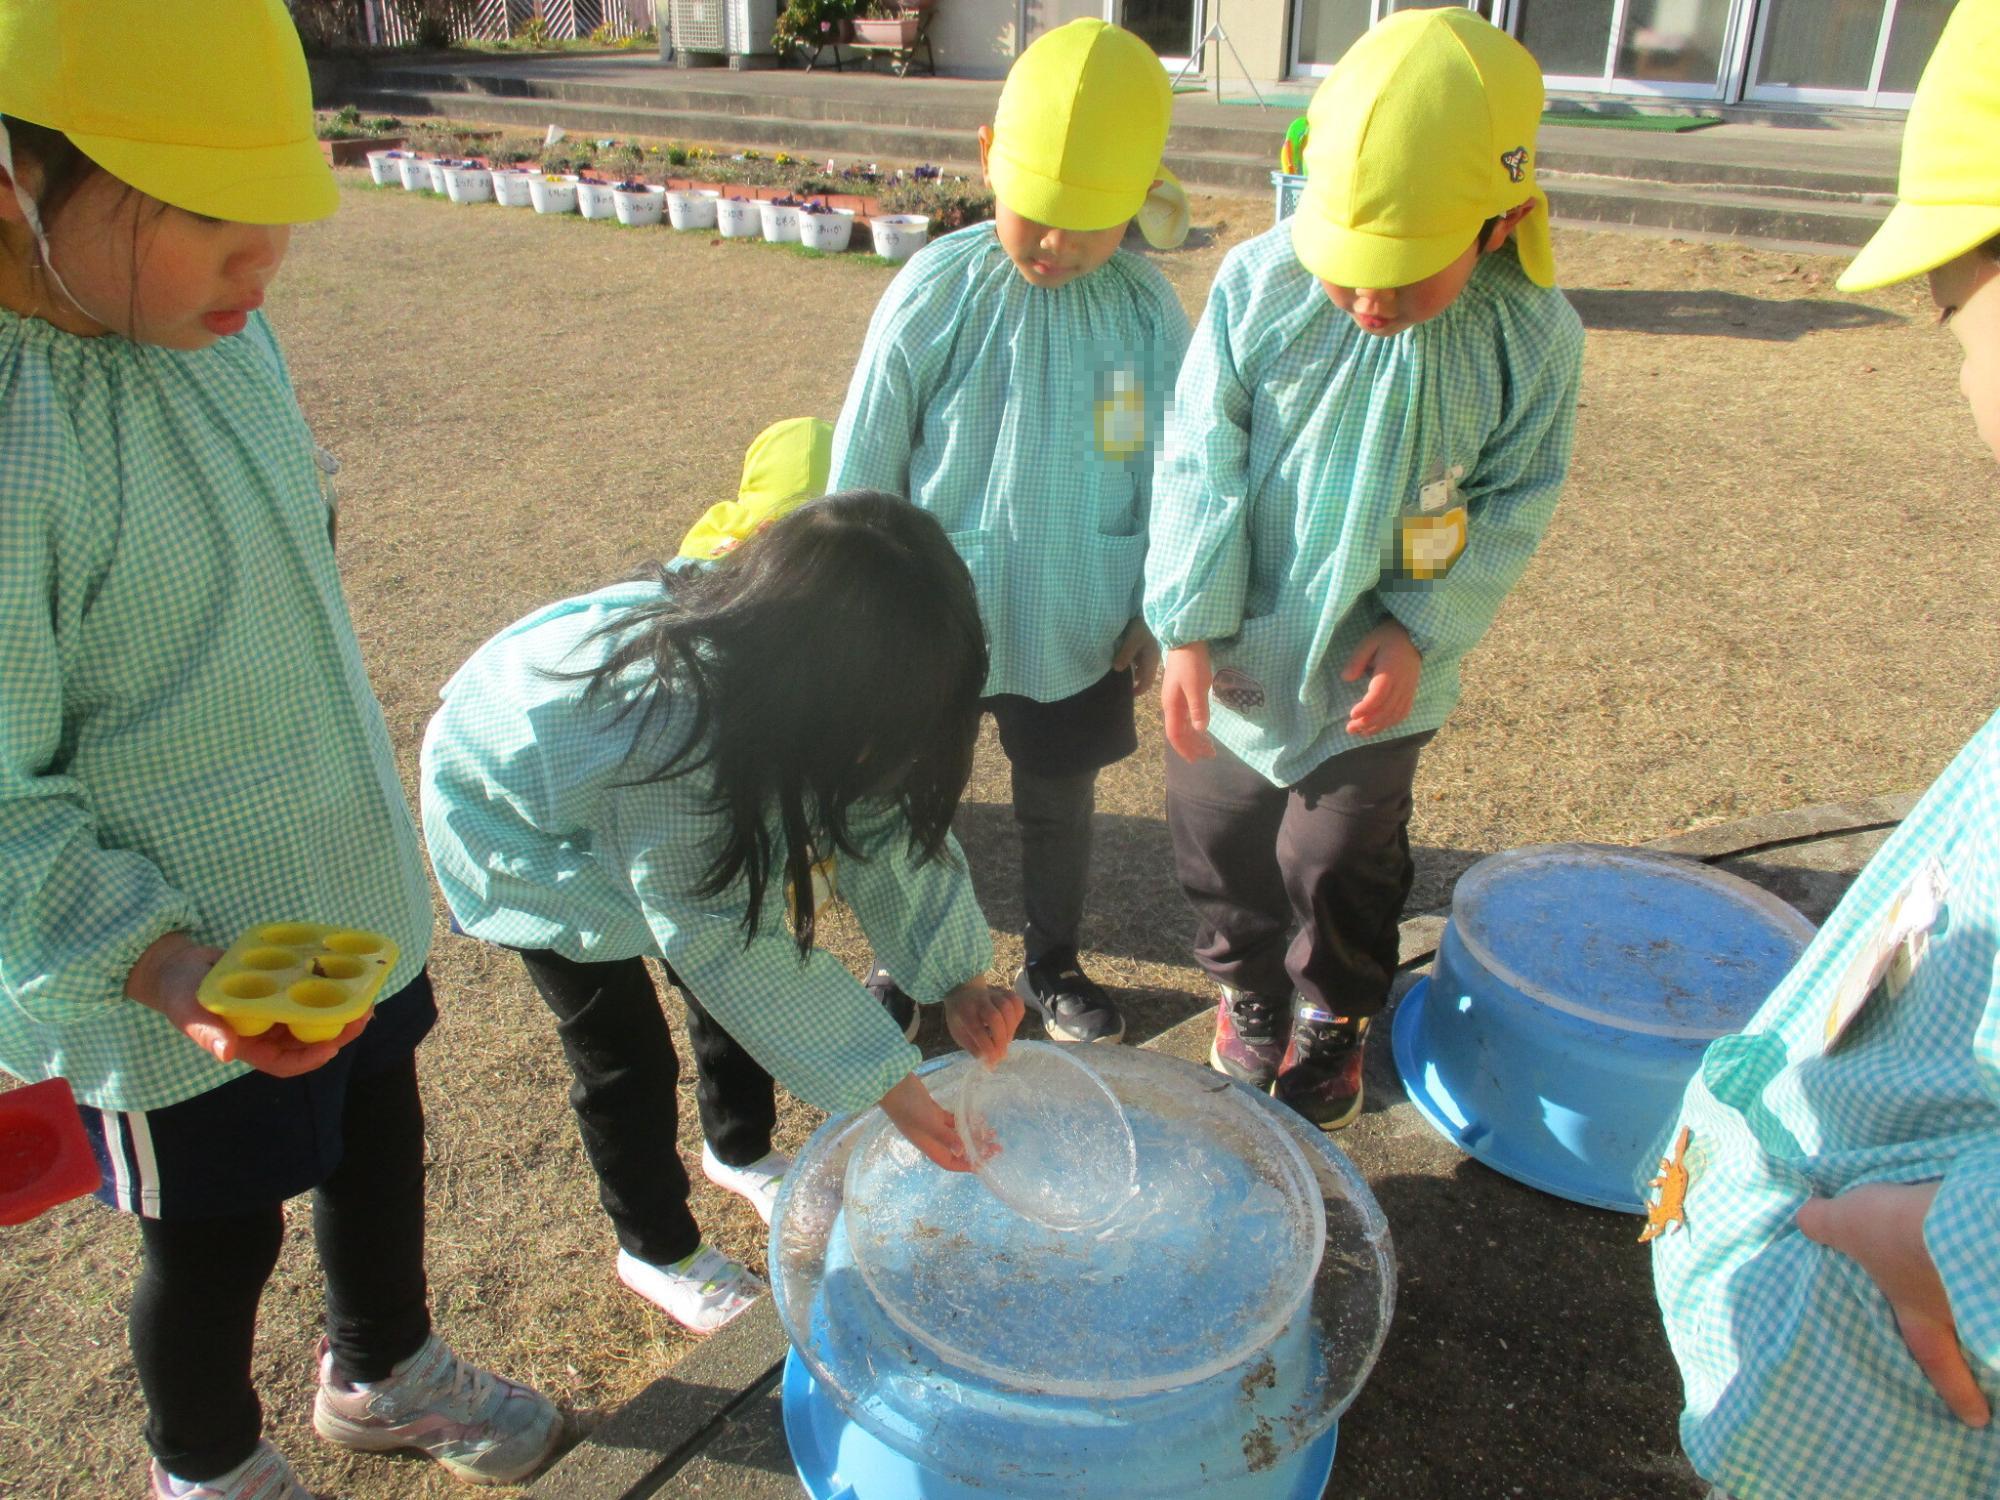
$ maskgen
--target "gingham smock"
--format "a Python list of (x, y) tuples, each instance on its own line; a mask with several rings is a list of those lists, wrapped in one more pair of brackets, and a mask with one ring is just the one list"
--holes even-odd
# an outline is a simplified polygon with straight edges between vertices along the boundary
[(1014, 694), (1049, 703), (1080, 693), (1109, 672), (1118, 639), (1139, 613), (1141, 576), (1163, 411), (1190, 337), (1186, 315), (1167, 280), (1142, 256), (1121, 249), (1102, 267), (1058, 289), (1036, 288), (1020, 276), (988, 222), (949, 234), (920, 251), (889, 285), (875, 312), (834, 434), (831, 489), (876, 489), (906, 496), (938, 519), (971, 572), (990, 648), (987, 695)]
[[(1903, 1500), (2000, 1495), (2000, 1427), (1976, 1431), (1957, 1422), (1906, 1350), (1886, 1301), (1858, 1264), (1799, 1233), (1793, 1216), (1806, 1199), (1877, 1181), (1943, 1182), (1924, 1226), (1969, 1363), (1990, 1401), (2000, 1407), (2000, 717), (1994, 718), (1959, 754), (1858, 878), (1805, 953), (1741, 1034), (1711, 1045), (1684, 1099), (1690, 1181), (1683, 1225), (1653, 1242), (1656, 1290), (1686, 1388), (1680, 1435), (1696, 1470), (1739, 1500)], [(1878, 989), (1834, 1049), (1823, 1055), (1824, 1020), (1836, 986), (1898, 895), (1931, 858), (1943, 869), (1948, 891), (1926, 953), (1900, 994)]]
[[(1391, 614), (1403, 623), (1425, 661), (1410, 715), (1377, 739), (1437, 729), (1458, 700), (1460, 659), (1481, 639), (1542, 537), (1568, 469), (1583, 348), (1582, 324), (1560, 292), (1531, 283), (1509, 249), (1483, 256), (1463, 292), (1440, 316), (1386, 339), (1366, 333), (1334, 305), (1295, 256), (1286, 224), (1233, 249), (1220, 269), (1178, 384), (1156, 483), (1145, 591), (1145, 618), (1164, 648), (1207, 642), (1217, 679), (1209, 733), (1276, 785), (1292, 785), (1328, 758), (1360, 743), (1344, 726), (1368, 682), (1340, 680), (1360, 637)], [(1390, 569), (1398, 514), (1415, 507), (1425, 480), (1455, 464), (1468, 514), (1466, 548), (1444, 577), (1417, 583)]]
[[(815, 949), (803, 964), (785, 918), (782, 834), (773, 823), (773, 870), (759, 929), (745, 947), (746, 884), (713, 896), (698, 893), (725, 827), (708, 770), (634, 785), (684, 734), (692, 712), (668, 690), (651, 744), (634, 748), (636, 713), (619, 721), (616, 695), (586, 708), (583, 682), (552, 674), (592, 670), (609, 656), (616, 641), (596, 633), (629, 607), (659, 598), (657, 583), (627, 583), (553, 604), (508, 627), (480, 648), (446, 686), (422, 754), (422, 818), (437, 880), (460, 927), (486, 941), (593, 962), (650, 955), (664, 959), (716, 1020), (794, 1095), (832, 1113), (871, 1106), (921, 1060), (883, 1008), (830, 953)], [(901, 816), (889, 813), (850, 822), (864, 857), (838, 855), (836, 888), (857, 915), (879, 959), (913, 998), (930, 1003), (991, 967), (991, 940), (956, 842), (948, 858), (915, 864)]]
[(109, 335), (85, 339), (0, 311), (0, 1068), (28, 1081), (63, 1075), (83, 1102), (114, 1111), (160, 1108), (210, 1090), (245, 1070), (216, 1060), (122, 990), (132, 965), (152, 942), (174, 929), (221, 947), (259, 921), (316, 920), (386, 932), (402, 949), (385, 994), (412, 980), (427, 958), (433, 919), (417, 840), (338, 582), (315, 450), (264, 318), (201, 352), (174, 352)]

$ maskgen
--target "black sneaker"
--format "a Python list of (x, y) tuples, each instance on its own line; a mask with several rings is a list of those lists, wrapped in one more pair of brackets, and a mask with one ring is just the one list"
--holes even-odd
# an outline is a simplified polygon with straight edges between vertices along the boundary
[(1300, 1002), (1294, 1008), (1291, 1040), (1280, 1063), (1273, 1091), (1275, 1097), (1327, 1132), (1343, 1128), (1359, 1115), (1363, 1101), (1363, 1059), (1369, 1017), (1340, 1017)]
[(914, 1043), (921, 1028), (921, 1017), (916, 1001), (899, 988), (886, 970), (878, 967), (871, 974), (865, 986), (877, 999), (901, 1030), (906, 1040)]
[(1065, 950), (1049, 954), (1023, 968), (1015, 977), (1014, 988), (1022, 999), (1041, 1013), (1047, 1035), (1060, 1043), (1117, 1043), (1124, 1036), (1125, 1024), (1108, 994), (1082, 971), (1076, 953)]
[(1214, 1070), (1261, 1091), (1269, 1091), (1287, 1048), (1291, 1027), (1291, 1000), (1275, 1001), (1224, 986), (1218, 1007), (1215, 1039), (1211, 1048), (1210, 1065)]

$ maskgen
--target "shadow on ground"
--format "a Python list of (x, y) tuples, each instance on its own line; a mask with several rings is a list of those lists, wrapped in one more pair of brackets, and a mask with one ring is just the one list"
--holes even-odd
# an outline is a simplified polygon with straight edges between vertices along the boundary
[(1907, 322), (1896, 314), (1855, 302), (1807, 297), (1774, 299), (1716, 290), (1686, 290), (1565, 288), (1565, 293), (1588, 329), (1670, 335), (1717, 336), (1789, 343), (1814, 332), (1846, 330)]

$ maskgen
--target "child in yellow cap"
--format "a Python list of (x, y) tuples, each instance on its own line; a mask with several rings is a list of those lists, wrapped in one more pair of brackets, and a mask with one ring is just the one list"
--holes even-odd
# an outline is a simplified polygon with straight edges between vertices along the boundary
[[(302, 1500), (308, 1493), (261, 1431), (250, 1367), (258, 1301), (280, 1251), (284, 1200), (309, 1191), (327, 1295), (315, 1421), (322, 1436), (352, 1450), (416, 1447), (472, 1482), (517, 1481), (539, 1466), (560, 1435), (560, 1414), (537, 1392), (465, 1365), (432, 1333), (424, 1273), (423, 1122), (413, 1052), (436, 1016), (425, 966), (433, 924), (427, 881), (390, 748), (341, 594), (315, 448), (260, 304), (285, 255), (291, 224), (331, 214), (338, 196), (315, 142), (305, 61), (280, 0), (212, 0), (195, 7), (140, 0), (0, 0), (0, 1067), (22, 1079), (68, 1078), (101, 1161), (107, 1201), (140, 1217), (141, 1260), (129, 1312), (155, 1500)], [(197, 1005), (196, 985), (238, 933), (272, 919), (328, 921), (388, 933), (402, 951), (372, 1018), (308, 1046), (280, 1027), (246, 1038)]]
[[(708, 1333), (744, 1311), (765, 1289), (758, 1277), (702, 1238), (676, 1151), (678, 1059), (645, 960), (659, 960), (685, 1000), (708, 1178), (750, 1200), (767, 1222), (788, 1158), (771, 1150), (774, 1075), (809, 1104), (837, 1114), (881, 1105), (900, 1131), (942, 1167), (968, 1170), (951, 1121), (912, 1071), (921, 1056), (843, 965), (814, 943), (824, 881), (835, 883), (870, 937), (925, 999), (940, 1002), (958, 1044), (997, 1062), (1023, 1013), (1020, 1000), (985, 983), (992, 942), (949, 827), (971, 766), (986, 655), (969, 576), (935, 521), (892, 496), (857, 492), (803, 502), (826, 466), (812, 423), (796, 423), (752, 453), (745, 477), (760, 493), (699, 527), (694, 550), (721, 554), (547, 606), (497, 633), (451, 678), (425, 736), (421, 766), (423, 823), (434, 867), (455, 921), (469, 935), (517, 950), (559, 1025), (580, 1133), (618, 1239), (617, 1276), (691, 1331)], [(876, 703), (900, 690), (910, 707), (885, 723)]]
[[(836, 431), (832, 484), (901, 493), (940, 520), (973, 574), (992, 655), (985, 696), (1013, 770), (1013, 808), (1022, 843), (1025, 964), (1015, 983), (1057, 1041), (1117, 1041), (1125, 1025), (1109, 995), (1082, 970), (1079, 953), (1097, 772), (1136, 749), (1132, 698), (1150, 685), (1158, 655), (1138, 613), (1159, 423), (1188, 339), (1187, 319), (1171, 286), (1143, 257), (1120, 248), (1133, 219), (1155, 243), (1175, 243), (1187, 233), (1184, 200), (1161, 162), (1173, 99), (1159, 60), (1137, 36), (1098, 20), (1077, 20), (1047, 33), (1024, 51), (1009, 73), (992, 126), (979, 130), (981, 156), (998, 204), (996, 221), (951, 233), (919, 253), (893, 282), (876, 310)], [(915, 1010), (887, 971), (870, 982), (914, 1036)]]
[[(1993, 718), (1958, 755), (1860, 875), (1798, 963), (1741, 1034), (1712, 1043), (1685, 1096), (1684, 1217), (1654, 1240), (1655, 1287), (1686, 1389), (1680, 1436), (1697, 1472), (1735, 1500), (1899, 1500), (2000, 1495), (2000, 1437), (1989, 1422), (2000, 1387), (2000, 717)], [(2000, 0), (1960, 0), (1919, 84), (1905, 128), (1898, 205), (1839, 281), (1855, 291), (1928, 274), (1932, 295), (1965, 354), (1960, 383), (1980, 434), (2000, 461)]]
[(1457, 701), (1459, 669), (1537, 546), (1567, 472), (1583, 344), (1582, 325), (1554, 284), (1546, 205), (1534, 182), (1534, 149), (1543, 96), (1540, 69), (1519, 43), (1463, 8), (1399, 13), (1359, 39), (1319, 88), (1309, 109), (1308, 181), (1294, 219), (1233, 250), (1220, 269), (1175, 396), (1151, 528), (1144, 614), (1167, 655), (1163, 679), (1169, 817), (1179, 878), (1198, 915), (1197, 960), (1222, 989), (1213, 1066), (1279, 1097), (1328, 1130), (1359, 1113), (1368, 1021), (1385, 1005), (1398, 958), (1398, 920), (1413, 877), (1407, 830), (1418, 755)]

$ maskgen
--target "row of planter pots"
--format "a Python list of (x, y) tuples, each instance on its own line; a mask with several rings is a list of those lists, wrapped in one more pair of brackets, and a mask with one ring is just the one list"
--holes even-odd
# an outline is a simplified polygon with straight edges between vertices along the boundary
[(729, 189), (676, 180), (665, 187), (639, 183), (614, 183), (578, 175), (491, 168), (475, 161), (424, 157), (394, 149), (368, 153), (370, 175), (378, 185), (401, 185), (406, 191), (439, 193), (460, 204), (495, 202), (508, 207), (530, 207), (540, 214), (580, 213), (586, 219), (612, 219), (635, 228), (669, 222), (676, 230), (713, 230), (725, 238), (790, 242), (828, 253), (847, 250), (857, 219), (867, 224), (876, 254), (890, 260), (906, 260), (928, 240), (928, 216), (867, 212), (818, 199), (803, 203), (772, 189), (742, 188), (742, 196), (728, 196)]

